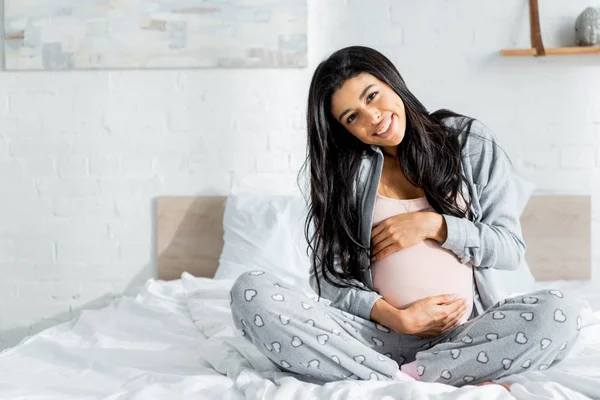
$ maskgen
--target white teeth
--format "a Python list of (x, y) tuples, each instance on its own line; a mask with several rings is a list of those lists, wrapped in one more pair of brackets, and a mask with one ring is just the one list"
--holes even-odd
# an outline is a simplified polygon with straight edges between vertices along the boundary
[(381, 130), (375, 133), (375, 135), (380, 135), (388, 130), (389, 127), (391, 123), (391, 117), (386, 124), (387, 125), (383, 126)]

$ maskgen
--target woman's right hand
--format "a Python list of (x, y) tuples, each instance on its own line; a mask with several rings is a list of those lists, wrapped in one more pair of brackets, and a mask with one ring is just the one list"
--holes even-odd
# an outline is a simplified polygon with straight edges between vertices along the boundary
[(399, 314), (398, 329), (402, 333), (422, 337), (432, 338), (437, 337), (459, 325), (462, 318), (467, 309), (467, 304), (465, 299), (449, 295), (438, 295), (424, 298), (413, 303), (405, 309), (401, 310)]

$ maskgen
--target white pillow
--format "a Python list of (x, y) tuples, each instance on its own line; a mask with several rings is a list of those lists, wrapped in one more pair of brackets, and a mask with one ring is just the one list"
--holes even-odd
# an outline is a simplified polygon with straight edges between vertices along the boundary
[(302, 195), (263, 195), (248, 193), (239, 193), (228, 196), (223, 220), (224, 236), (224, 246), (219, 261), (219, 265), (214, 278), (219, 279), (237, 278), (243, 272), (260, 269), (275, 275), (285, 283), (312, 292), (309, 283), (310, 260), (306, 252), (308, 245), (304, 236), (304, 226), (307, 210), (306, 203)]

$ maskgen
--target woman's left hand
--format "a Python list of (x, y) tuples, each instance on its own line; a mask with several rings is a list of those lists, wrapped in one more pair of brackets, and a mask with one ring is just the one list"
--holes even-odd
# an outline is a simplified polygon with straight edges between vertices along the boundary
[(376, 261), (380, 260), (396, 252), (413, 246), (427, 239), (434, 239), (443, 242), (446, 236), (446, 227), (444, 218), (439, 213), (429, 212), (411, 212), (396, 215), (385, 220), (372, 229), (371, 242), (371, 260)]

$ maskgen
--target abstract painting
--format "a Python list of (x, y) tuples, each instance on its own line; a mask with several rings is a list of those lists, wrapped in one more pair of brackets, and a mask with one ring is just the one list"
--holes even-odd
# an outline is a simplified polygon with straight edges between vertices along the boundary
[(307, 0), (42, 0), (5, 0), (5, 68), (11, 70), (45, 70), (145, 68), (289, 68), (305, 67), (307, 63)]

